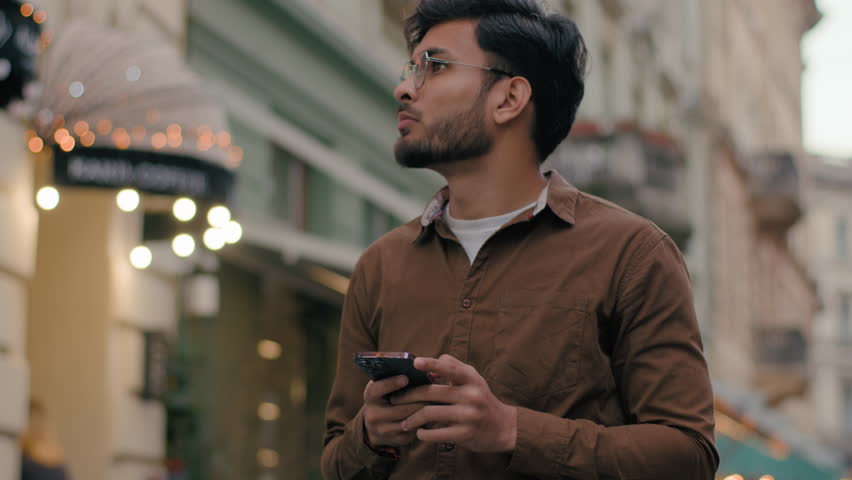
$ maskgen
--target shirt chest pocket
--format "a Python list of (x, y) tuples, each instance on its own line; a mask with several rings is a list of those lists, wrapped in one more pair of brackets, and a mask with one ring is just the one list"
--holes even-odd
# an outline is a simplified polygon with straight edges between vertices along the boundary
[(568, 390), (576, 386), (580, 369), (581, 349), (588, 316), (588, 297), (568, 293), (556, 295), (540, 302), (541, 292), (517, 290), (501, 298), (494, 338), (494, 358), (486, 372), (489, 382), (499, 384), (505, 394), (523, 405), (533, 406), (547, 396)]

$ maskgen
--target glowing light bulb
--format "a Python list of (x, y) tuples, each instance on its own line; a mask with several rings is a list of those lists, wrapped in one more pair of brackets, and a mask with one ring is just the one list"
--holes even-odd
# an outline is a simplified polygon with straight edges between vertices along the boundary
[(179, 234), (172, 240), (172, 249), (177, 256), (184, 258), (192, 255), (195, 249), (195, 240), (190, 234)]
[(116, 202), (119, 208), (120, 209), (125, 212), (132, 212), (140, 205), (140, 195), (136, 190), (130, 189), (122, 189), (116, 196)]
[(216, 228), (210, 228), (205, 231), (203, 237), (203, 241), (206, 247), (211, 250), (219, 250), (223, 248), (226, 242), (225, 233), (222, 229)]
[(209, 210), (207, 216), (208, 222), (211, 226), (221, 228), (225, 227), (231, 219), (231, 213), (227, 207), (219, 205), (214, 207)]
[(229, 244), (233, 244), (237, 243), (241, 239), (243, 232), (241, 225), (237, 222), (231, 219), (223, 228), (225, 235), (225, 241)]
[(258, 417), (265, 421), (272, 421), (277, 420), (280, 416), (280, 410), (279, 406), (274, 403), (270, 402), (262, 402), (258, 407)]
[(78, 98), (82, 96), (85, 92), (85, 87), (83, 83), (79, 81), (73, 81), (69, 86), (69, 94), (74, 98)]
[(49, 186), (45, 186), (38, 190), (36, 197), (36, 202), (38, 206), (44, 210), (49, 211), (54, 209), (57, 207), (60, 200), (60, 196), (58, 191), (55, 187)]
[(42, 151), (44, 144), (43, 140), (39, 137), (34, 137), (29, 139), (28, 146), (31, 152), (35, 153), (39, 153)]
[(266, 339), (260, 341), (257, 346), (257, 350), (260, 357), (268, 360), (272, 360), (276, 359), (280, 357), (282, 353), (282, 349), (281, 345), (277, 342), (270, 340)]
[(130, 251), (130, 261), (132, 266), (141, 270), (148, 268), (152, 262), (152, 252), (147, 246), (138, 246)]
[(185, 197), (183, 197), (178, 199), (174, 202), (172, 211), (175, 217), (179, 220), (185, 222), (193, 219), (198, 211), (194, 201)]
[(258, 464), (266, 468), (274, 468), (278, 466), (279, 462), (279, 456), (278, 452), (267, 448), (259, 449), (257, 455)]

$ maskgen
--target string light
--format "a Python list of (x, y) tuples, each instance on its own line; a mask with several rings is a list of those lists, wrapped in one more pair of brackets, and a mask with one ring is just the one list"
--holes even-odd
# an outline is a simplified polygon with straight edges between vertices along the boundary
[(70, 134), (68, 130), (64, 128), (58, 128), (54, 133), (54, 138), (56, 142), (56, 143), (61, 144), (63, 140), (69, 136)]
[(258, 355), (262, 358), (268, 360), (273, 360), (277, 359), (281, 356), (282, 352), (282, 348), (280, 343), (271, 340), (265, 339), (259, 342), (257, 346)]
[(69, 86), (69, 94), (74, 98), (78, 98), (82, 96), (85, 92), (85, 87), (83, 83), (79, 81), (73, 81)]
[(35, 153), (39, 153), (42, 151), (44, 144), (43, 140), (39, 137), (34, 137), (29, 139), (28, 143), (28, 147), (31, 152)]
[(40, 24), (47, 20), (47, 13), (43, 10), (39, 10), (33, 14), (33, 20), (38, 24)]
[(203, 241), (206, 247), (211, 250), (217, 251), (223, 248), (226, 243), (225, 233), (222, 229), (218, 228), (208, 228), (203, 235)]
[(188, 234), (179, 234), (172, 240), (172, 249), (176, 255), (183, 258), (188, 257), (195, 251), (195, 240)]
[(270, 402), (262, 402), (258, 407), (258, 417), (265, 421), (272, 421), (277, 420), (280, 416), (280, 410), (279, 406), (274, 403)]
[(131, 134), (134, 140), (139, 141), (143, 140), (144, 139), (146, 134), (146, 130), (144, 126), (138, 125), (131, 129)]
[(80, 136), (84, 135), (88, 130), (89, 132), (89, 124), (86, 122), (81, 120), (81, 121), (76, 122), (73, 128), (74, 133), (79, 136)]
[(70, 152), (74, 148), (76, 143), (73, 137), (69, 135), (68, 134), (60, 143), (60, 147), (63, 151), (68, 152)]
[(32, 4), (28, 3), (24, 3), (20, 8), (21, 15), (25, 17), (28, 17), (33, 14), (34, 10), (34, 6)]
[(231, 137), (229, 133), (225, 131), (221, 131), (216, 136), (218, 147), (225, 148), (231, 145)]
[(135, 189), (122, 189), (116, 196), (116, 202), (120, 210), (127, 212), (132, 212), (140, 205), (140, 195)]
[(231, 219), (231, 213), (227, 207), (219, 205), (213, 207), (208, 211), (207, 218), (208, 222), (212, 227), (216, 227), (221, 228), (225, 227)]
[(241, 239), (243, 232), (241, 225), (237, 222), (231, 219), (223, 228), (225, 236), (225, 241), (229, 244), (233, 244), (237, 243)]
[(97, 122), (96, 127), (97, 132), (102, 135), (108, 135), (112, 129), (112, 123), (106, 119), (102, 119)]
[(125, 128), (116, 128), (113, 134), (113, 141), (116, 147), (122, 150), (129, 148), (131, 141), (130, 136)]
[(89, 147), (93, 145), (95, 141), (95, 134), (91, 131), (87, 131), (80, 136), (80, 144), (86, 147)]
[(39, 207), (46, 211), (54, 210), (57, 207), (60, 200), (60, 195), (57, 189), (52, 186), (45, 186), (38, 190), (36, 197), (36, 202)]
[(271, 449), (266, 448), (258, 450), (257, 454), (257, 458), (258, 462), (262, 467), (269, 468), (274, 468), (278, 466), (279, 460), (279, 454), (275, 451)]
[(152, 140), (152, 146), (156, 149), (161, 149), (166, 146), (167, 138), (165, 134), (161, 132), (157, 132), (152, 135), (151, 142)]
[(176, 200), (173, 205), (172, 211), (174, 216), (179, 220), (185, 222), (192, 220), (195, 216), (197, 212), (197, 208), (194, 201), (185, 197), (183, 197)]
[(143, 270), (149, 267), (152, 262), (152, 252), (148, 247), (144, 246), (136, 246), (130, 253), (130, 261), (132, 266), (138, 269)]

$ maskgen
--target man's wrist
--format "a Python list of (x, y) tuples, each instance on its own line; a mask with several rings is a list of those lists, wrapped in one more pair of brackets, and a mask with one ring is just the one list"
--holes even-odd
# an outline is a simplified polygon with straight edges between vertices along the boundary
[(372, 444), (369, 439), (369, 435), (366, 429), (365, 424), (362, 428), (363, 434), (363, 441), (366, 446), (374, 453), (380, 456), (390, 458), (397, 460), (400, 458), (400, 449), (396, 447), (390, 446), (377, 446)]
[(517, 444), (517, 425), (518, 411), (516, 407), (508, 405), (505, 405), (506, 416), (506, 422), (503, 431), (501, 446), (502, 445), (501, 451), (512, 453), (515, 449)]

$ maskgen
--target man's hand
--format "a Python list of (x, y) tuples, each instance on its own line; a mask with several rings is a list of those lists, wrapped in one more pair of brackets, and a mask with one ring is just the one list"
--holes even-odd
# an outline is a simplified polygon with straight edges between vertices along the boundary
[[(414, 364), (417, 369), (429, 372), (448, 384), (424, 386), (391, 397), (391, 403), (400, 406), (418, 406), (415, 412), (401, 423), (402, 432), (416, 432), (416, 438), (426, 442), (452, 442), (475, 452), (509, 452), (514, 450), (517, 436), (517, 409), (501, 402), (494, 396), (485, 380), (473, 367), (445, 354), (438, 358), (417, 357)], [(433, 423), (440, 426), (435, 428), (422, 428)]]
[(416, 437), (414, 432), (404, 432), (401, 427), (401, 421), (409, 417), (425, 405), (413, 402), (405, 405), (392, 405), (385, 396), (404, 387), (409, 382), (406, 376), (396, 376), (377, 381), (370, 381), (363, 392), (364, 402), (364, 426), (370, 446), (388, 446), (397, 447), (407, 445), (414, 441)]

